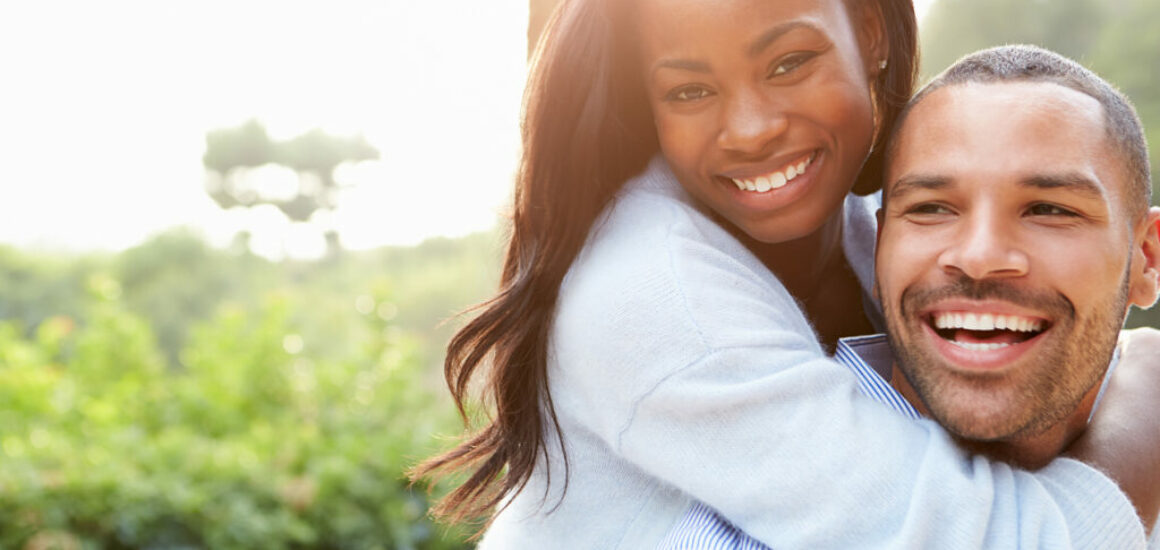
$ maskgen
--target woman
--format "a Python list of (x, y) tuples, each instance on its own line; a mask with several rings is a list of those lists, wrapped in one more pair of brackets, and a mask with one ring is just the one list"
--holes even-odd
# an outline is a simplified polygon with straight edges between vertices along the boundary
[[(417, 475), (464, 470), (471, 474), (436, 510), (454, 521), (488, 514), (499, 506), (482, 546), (501, 548), (645, 548), (656, 545), (676, 519), (697, 500), (706, 503), (753, 537), (773, 547), (938, 547), (953, 545), (962, 532), (1035, 529), (1048, 541), (1063, 534), (1075, 542), (1128, 546), (1142, 536), (1133, 508), (1110, 480), (1076, 461), (1060, 460), (1034, 474), (963, 455), (933, 422), (910, 423), (858, 394), (853, 376), (823, 353), (838, 337), (873, 331), (861, 305), (867, 301), (875, 203), (846, 193), (875, 191), (881, 158), (872, 145), (882, 141), (914, 84), (915, 24), (910, 1), (802, 0), (578, 0), (564, 3), (541, 45), (526, 99), (525, 153), (516, 191), (513, 225), (501, 292), (451, 341), (446, 376), (462, 411), (479, 365), (491, 361), (483, 389), (495, 413), (490, 423), (458, 448), (419, 467)], [(1117, 470), (1100, 455), (1083, 458)]]

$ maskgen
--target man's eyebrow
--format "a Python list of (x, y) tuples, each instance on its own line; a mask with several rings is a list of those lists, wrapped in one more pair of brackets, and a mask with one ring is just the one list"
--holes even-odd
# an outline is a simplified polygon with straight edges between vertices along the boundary
[(949, 178), (942, 176), (916, 174), (912, 175), (905, 175), (886, 187), (885, 194), (894, 199), (900, 198), (912, 192), (923, 190), (935, 190), (948, 187), (952, 182)]
[(1094, 199), (1107, 200), (1103, 187), (1085, 175), (1074, 172), (1064, 172), (1051, 174), (1038, 174), (1022, 179), (1020, 183), (1022, 186), (1045, 190), (1058, 189), (1068, 191)]
[[(768, 46), (784, 35), (796, 29), (803, 28), (807, 29), (818, 30), (817, 25), (804, 21), (790, 21), (775, 25), (764, 32), (750, 44), (746, 54), (750, 57), (755, 57), (765, 50)], [(652, 72), (665, 68), (704, 73), (712, 72), (709, 64), (703, 61), (697, 60), (673, 58), (666, 58), (658, 61), (653, 65)]]

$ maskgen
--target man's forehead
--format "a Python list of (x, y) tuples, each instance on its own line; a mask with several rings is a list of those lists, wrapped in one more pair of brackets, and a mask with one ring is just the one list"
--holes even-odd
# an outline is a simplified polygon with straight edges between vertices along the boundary
[(991, 82), (973, 81), (945, 85), (927, 95), (914, 106), (914, 110), (921, 109), (923, 105), (944, 105), (948, 102), (983, 104), (1012, 107), (1020, 106), (1032, 109), (1041, 108), (1046, 111), (1062, 108), (1084, 110), (1097, 117), (1102, 117), (1102, 110), (1098, 100), (1083, 92), (1062, 84), (1048, 80), (1008, 80)]
[(1052, 82), (1032, 81), (1016, 81), (996, 83), (967, 83), (945, 86), (926, 95), (905, 117), (887, 168), (886, 193), (892, 193), (896, 184), (910, 174), (946, 177), (962, 174), (990, 174), (1025, 179), (1042, 170), (1093, 172), (1103, 178), (1110, 177), (1108, 170), (1120, 171), (1107, 164), (1114, 152), (1107, 135), (1102, 106), (1096, 99), (1081, 92)]

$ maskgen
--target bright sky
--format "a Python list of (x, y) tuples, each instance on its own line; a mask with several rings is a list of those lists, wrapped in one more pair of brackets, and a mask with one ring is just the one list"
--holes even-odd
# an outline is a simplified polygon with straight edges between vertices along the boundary
[[(0, 192), (0, 243), (39, 248), (117, 250), (137, 244), (151, 234), (179, 224), (197, 228), (217, 244), (225, 244), (241, 228), (253, 231), (255, 252), (272, 257), (318, 255), (324, 246), (316, 227), (293, 227), (274, 209), (221, 211), (204, 192), (204, 133), (259, 117), (276, 137), (290, 137), (316, 126), (338, 134), (360, 132), (382, 153), (382, 161), (343, 169), (338, 179), (354, 185), (342, 196), (333, 220), (346, 247), (358, 249), (391, 244), (412, 244), (436, 235), (457, 236), (493, 226), (508, 197), (517, 160), (519, 107), (525, 74), (527, 0), (347, 0), (320, 2), (217, 0), (162, 2), (144, 0), (50, 1), (0, 3)], [(921, 15), (931, 0), (915, 0)]]

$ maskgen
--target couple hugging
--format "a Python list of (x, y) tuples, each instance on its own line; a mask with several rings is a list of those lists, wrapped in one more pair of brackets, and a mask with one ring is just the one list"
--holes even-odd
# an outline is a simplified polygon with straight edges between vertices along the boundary
[[(915, 57), (913, 8), (905, 1), (577, 0), (565, 3), (540, 46), (525, 113), (525, 147), (501, 292), (452, 339), (447, 362), (448, 384), (462, 407), (479, 381), (491, 416), (464, 444), (418, 467), (418, 475), (463, 471), (470, 475), (436, 510), (451, 520), (487, 517), (483, 548), (1143, 548), (1160, 506), (1160, 352), (1156, 331), (1120, 334), (1130, 306), (1151, 307), (1160, 286), (1160, 209), (1149, 209), (1150, 177), (1142, 129), (1128, 101), (1093, 73), (1053, 53), (1021, 45), (987, 50), (963, 59), (910, 99)], [(845, 338), (885, 331), (887, 337)]]

